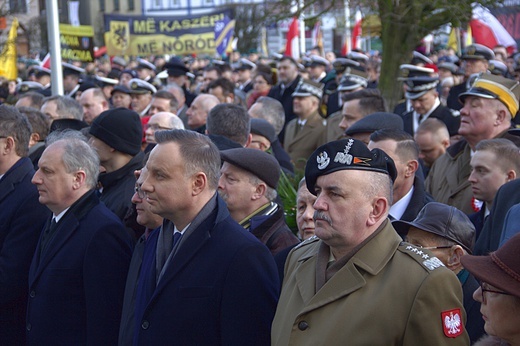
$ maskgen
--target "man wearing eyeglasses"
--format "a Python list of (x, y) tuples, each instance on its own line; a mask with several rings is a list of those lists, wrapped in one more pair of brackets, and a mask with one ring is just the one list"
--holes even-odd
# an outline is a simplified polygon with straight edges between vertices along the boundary
[(466, 328), (472, 344), (478, 340), (484, 333), (484, 321), (481, 317), (479, 303), (472, 299), (472, 294), (478, 287), (478, 283), (474, 277), (462, 267), (460, 259), (463, 255), (471, 254), (475, 240), (475, 228), (467, 216), (456, 208), (437, 202), (430, 202), (424, 206), (415, 219), (411, 222), (403, 221), (394, 221), (393, 225), (397, 232), (410, 243), (423, 250), (428, 250), (440, 260), (445, 266), (456, 274), (462, 286), (463, 292), (463, 303), (467, 316)]
[(146, 153), (150, 152), (156, 144), (155, 135), (155, 131), (178, 129), (184, 129), (184, 125), (182, 121), (179, 117), (172, 113), (168, 112), (158, 112), (150, 117), (150, 119), (146, 127), (145, 133), (147, 146), (144, 150), (145, 154)]

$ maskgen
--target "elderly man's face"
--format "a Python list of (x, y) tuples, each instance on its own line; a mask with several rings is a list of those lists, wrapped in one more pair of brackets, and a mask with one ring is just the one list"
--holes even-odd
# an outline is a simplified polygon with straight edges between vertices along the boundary
[(218, 191), (220, 195), (225, 201), (232, 216), (237, 214), (247, 216), (251, 207), (252, 197), (256, 189), (256, 185), (254, 185), (250, 182), (251, 174), (225, 161), (221, 169), (221, 176), (219, 180)]
[(121, 107), (125, 108), (129, 108), (131, 104), (132, 100), (130, 95), (125, 93), (119, 92), (114, 92), (112, 96), (112, 102), (114, 107), (116, 108)]
[(465, 98), (464, 102), (464, 106), (460, 111), (460, 115), (461, 123), (459, 129), (459, 134), (465, 137), (468, 136), (474, 136), (484, 138), (491, 138), (494, 127), (494, 123), (496, 119), (496, 106), (492, 100), (490, 100), (470, 95)]
[(208, 114), (203, 105), (204, 99), (198, 96), (192, 103), (189, 109), (187, 110), (186, 114), (188, 118), (187, 122), (189, 127), (192, 129), (195, 129), (202, 126), (206, 124), (207, 114)]
[(352, 247), (358, 245), (372, 233), (367, 230), (367, 220), (372, 210), (372, 200), (366, 196), (367, 174), (377, 174), (359, 170), (341, 170), (325, 175), (319, 176), (315, 185), (315, 190), (317, 194), (317, 198), (314, 204), (316, 211), (314, 215), (315, 225), (315, 235), (324, 241), (328, 246), (337, 248)]
[(147, 143), (156, 143), (155, 136), (155, 131), (168, 130), (172, 129), (169, 113), (164, 112), (160, 112), (151, 116), (147, 125), (146, 126), (145, 134)]
[(316, 200), (316, 196), (312, 195), (307, 188), (304, 183), (299, 189), (297, 195), (297, 212), (296, 217), (298, 229), (299, 237), (303, 240), (307, 239), (314, 235), (315, 231), (315, 225), (313, 217), (314, 215), (314, 209), (313, 205)]
[(150, 115), (154, 115), (160, 112), (170, 112), (175, 113), (176, 111), (175, 109), (171, 109), (170, 103), (169, 99), (154, 97), (152, 100), (151, 106), (148, 114)]
[(131, 105), (133, 110), (140, 114), (151, 102), (152, 98), (152, 96), (149, 92), (145, 94), (132, 94), (131, 96), (132, 100)]
[[(434, 235), (412, 226), (409, 230), (406, 237), (406, 241), (413, 245), (420, 247), (431, 247), (444, 246), (445, 244), (440, 237)], [(440, 259), (445, 265), (449, 262), (450, 248), (441, 248), (439, 249), (430, 249), (429, 251), (434, 255)]]
[[(131, 199), (132, 203), (136, 205), (136, 212), (137, 214), (136, 221), (141, 225), (148, 228), (153, 229), (159, 226), (162, 222), (162, 217), (151, 212), (149, 203), (147, 202), (146, 198), (140, 198), (136, 190)], [(143, 168), (136, 183), (136, 189), (140, 189), (143, 181), (147, 178), (148, 172), (146, 168)]]
[(39, 168), (34, 175), (31, 182), (37, 187), (39, 194), (39, 202), (45, 205), (56, 214), (60, 213), (66, 208), (70, 206), (71, 197), (74, 189), (75, 179), (76, 172), (67, 173), (62, 158), (64, 151), (63, 144), (58, 141), (50, 145), (43, 153), (39, 161)]

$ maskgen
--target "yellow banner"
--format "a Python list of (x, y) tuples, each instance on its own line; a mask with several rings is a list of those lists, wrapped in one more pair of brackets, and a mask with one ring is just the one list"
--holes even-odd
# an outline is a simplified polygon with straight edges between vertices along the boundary
[(60, 41), (62, 60), (70, 60), (86, 62), (90, 62), (94, 61), (94, 43), (93, 45), (94, 30), (92, 26), (88, 26), (82, 25), (78, 26), (74, 26), (66, 24), (59, 24), (60, 34)]
[(18, 77), (17, 62), (17, 49), (16, 47), (17, 31), (19, 24), (17, 18), (14, 18), (12, 24), (11, 28), (9, 32), (7, 41), (5, 42), (3, 50), (0, 56), (0, 76), (2, 76), (9, 80), (14, 80)]

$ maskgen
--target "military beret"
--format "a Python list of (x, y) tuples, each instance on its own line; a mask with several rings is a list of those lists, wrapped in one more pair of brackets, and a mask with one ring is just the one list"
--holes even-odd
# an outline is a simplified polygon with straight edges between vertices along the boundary
[(296, 96), (303, 97), (310, 96), (314, 96), (321, 100), (323, 95), (323, 85), (322, 83), (318, 83), (311, 80), (305, 79), (303, 79), (297, 86), (294, 91), (292, 95), (293, 97)]
[(402, 117), (398, 115), (393, 113), (383, 112), (377, 112), (368, 115), (357, 121), (346, 129), (345, 133), (348, 137), (358, 133), (372, 133), (378, 130), (385, 129), (392, 129), (403, 130), (403, 126), (404, 128)]
[(137, 58), (137, 60), (136, 60), (138, 64), (136, 68), (137, 69), (148, 69), (154, 71), (155, 71), (156, 68), (155, 65), (146, 60), (141, 58)]
[(350, 169), (357, 170), (361, 170), (388, 174), (393, 182), (397, 176), (397, 172), (394, 162), (384, 151), (377, 149), (370, 150), (362, 141), (351, 138), (329, 142), (321, 146), (312, 153), (307, 162), (305, 169), (305, 175), (307, 187), (311, 193), (316, 194), (315, 189), (316, 182), (319, 176), (326, 175), (337, 171)]
[(479, 44), (473, 44), (467, 47), (466, 47), (465, 51), (461, 58), (461, 59), (465, 60), (466, 59), (491, 60), (495, 59), (495, 55), (493, 51), (489, 48), (483, 45)]
[(37, 82), (33, 81), (23, 81), (17, 85), (16, 90), (19, 94), (22, 94), (31, 91), (35, 91), (44, 89), (43, 85)]
[(413, 221), (409, 222), (397, 220), (392, 223), (397, 232), (404, 238), (407, 234), (410, 227), (414, 227), (426, 232), (431, 233), (452, 241), (463, 247), (467, 252), (471, 254), (475, 241), (475, 227), (468, 217), (463, 212), (452, 206), (436, 202), (430, 202), (423, 207)]
[(519, 82), (497, 75), (486, 73), (480, 75), (474, 82), (469, 90), (459, 95), (459, 101), (463, 104), (465, 98), (470, 95), (488, 99), (497, 99), (503, 103), (509, 110), (514, 119), (519, 108), (520, 90), (520, 86)]
[(236, 148), (232, 149), (220, 151), (222, 160), (229, 163), (250, 173), (257, 177), (273, 189), (276, 189), (280, 175), (280, 166), (277, 160), (271, 155), (258, 149), (242, 148)]
[(259, 118), (251, 118), (250, 125), (250, 131), (252, 134), (256, 134), (262, 136), (266, 138), (272, 143), (277, 139), (276, 133), (274, 128), (267, 120)]
[(145, 81), (138, 78), (134, 78), (129, 81), (130, 91), (131, 94), (144, 94), (149, 93), (154, 94), (158, 91), (157, 90), (153, 85)]

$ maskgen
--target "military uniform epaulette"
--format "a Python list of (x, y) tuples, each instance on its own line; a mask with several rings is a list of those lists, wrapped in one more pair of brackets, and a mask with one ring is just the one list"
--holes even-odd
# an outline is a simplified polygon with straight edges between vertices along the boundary
[(423, 250), (423, 249), (417, 247), (406, 242), (401, 242), (399, 246), (398, 250), (408, 255), (419, 263), (425, 268), (429, 271), (432, 271), (440, 267), (444, 267), (444, 264), (436, 257), (431, 255), (431, 253)]
[(311, 237), (301, 242), (301, 243), (294, 247), (294, 249), (297, 249), (315, 242), (319, 240), (319, 238), (315, 235)]

